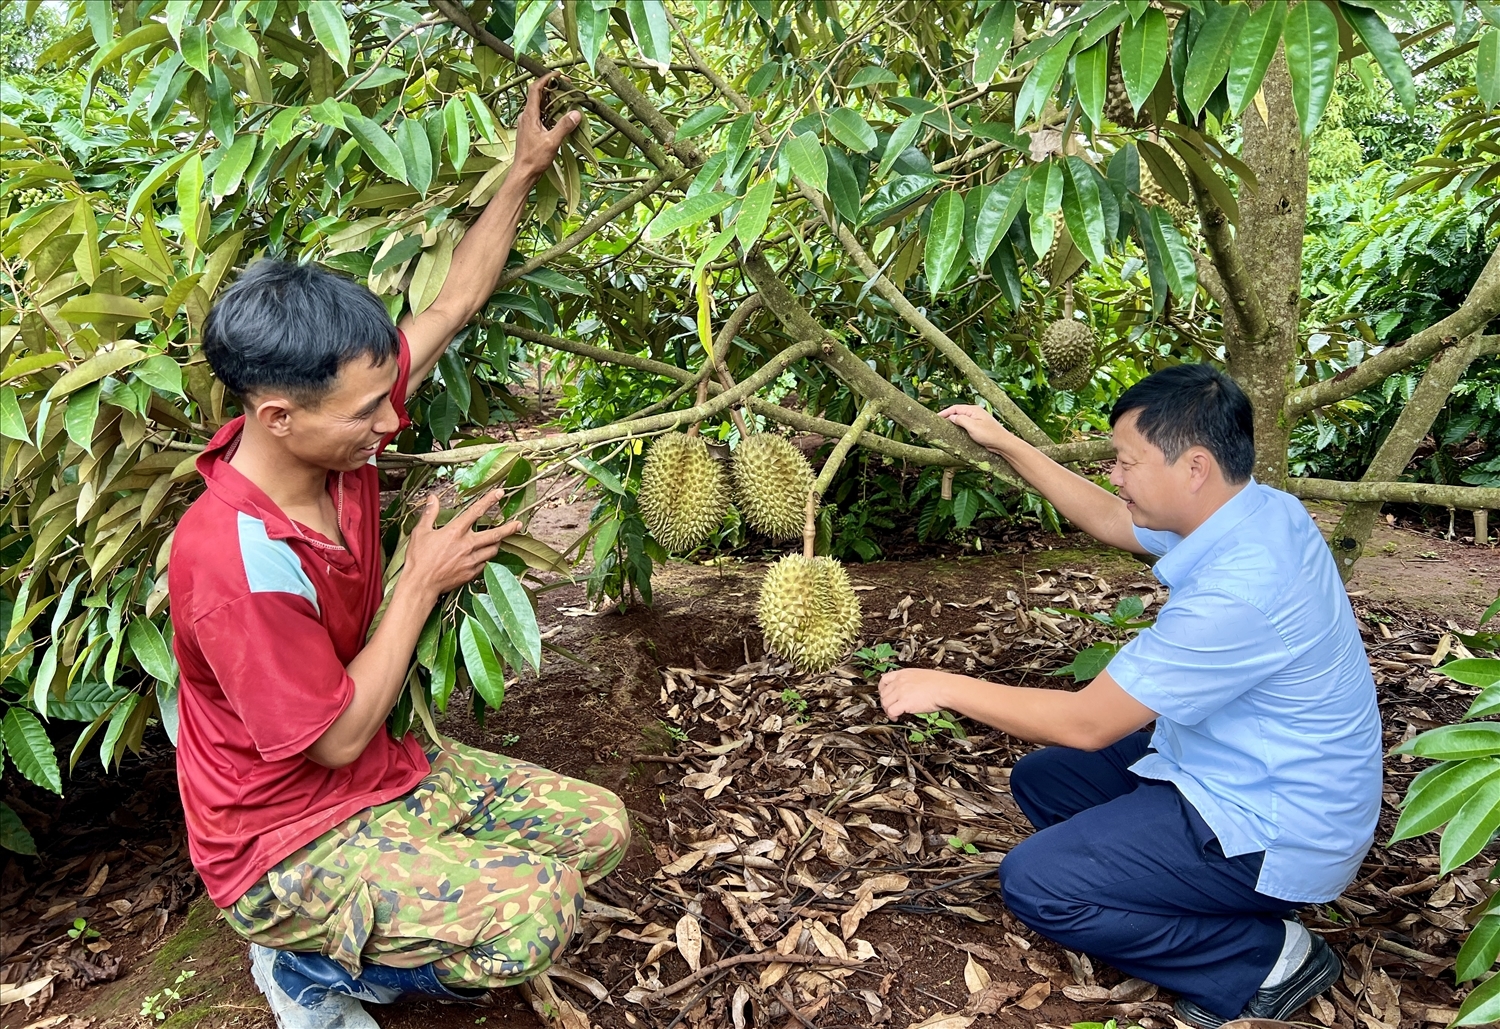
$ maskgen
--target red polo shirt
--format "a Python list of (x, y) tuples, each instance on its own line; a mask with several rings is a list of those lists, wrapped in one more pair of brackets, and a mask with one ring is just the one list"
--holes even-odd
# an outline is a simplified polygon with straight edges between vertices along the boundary
[[(228, 907), (282, 859), (357, 812), (409, 793), (430, 767), (415, 737), (397, 740), (381, 729), (356, 761), (338, 770), (319, 765), (304, 754), (350, 704), (355, 686), (345, 667), (362, 650), (383, 594), (378, 480), (373, 463), (353, 472), (328, 475), (345, 547), (289, 519), (262, 491), (229, 464), (242, 436), (243, 417), (221, 428), (196, 464), (208, 489), (186, 512), (175, 531), (169, 569), (173, 645), (180, 667), (178, 769), (191, 858), (216, 906)], [(409, 422), (404, 406), (411, 356), (402, 337), (392, 401), (404, 427)]]

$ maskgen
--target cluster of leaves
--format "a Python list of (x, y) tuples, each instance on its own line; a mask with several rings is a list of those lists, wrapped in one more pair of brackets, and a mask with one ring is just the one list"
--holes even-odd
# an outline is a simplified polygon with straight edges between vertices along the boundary
[[(1481, 689), (1459, 723), (1424, 731), (1392, 751), (1436, 761), (1411, 781), (1391, 843), (1440, 829), (1440, 874), (1445, 874), (1475, 858), (1500, 832), (1500, 723), (1486, 720), (1500, 712), (1500, 656), (1460, 658), (1440, 666), (1437, 672), (1457, 682)], [(1461, 983), (1486, 975), (1500, 956), (1500, 901), (1494, 897), (1474, 911), (1473, 926), (1456, 959), (1455, 977)], [(1468, 993), (1454, 1021), (1454, 1025), (1481, 1025), (1500, 1019), (1500, 977), (1491, 977)], [(1500, 633), (1482, 632), (1464, 636), (1466, 646), (1494, 654), (1500, 651)], [(1480, 627), (1500, 613), (1499, 597), (1481, 616)]]
[(1154, 619), (1141, 619), (1146, 606), (1139, 595), (1128, 594), (1121, 597), (1111, 612), (1085, 612), (1077, 608), (1045, 609), (1047, 613), (1091, 619), (1107, 627), (1116, 638), (1095, 643), (1077, 653), (1071, 662), (1050, 674), (1059, 676), (1072, 675), (1075, 682), (1089, 682), (1103, 671), (1132, 635), (1154, 624)]

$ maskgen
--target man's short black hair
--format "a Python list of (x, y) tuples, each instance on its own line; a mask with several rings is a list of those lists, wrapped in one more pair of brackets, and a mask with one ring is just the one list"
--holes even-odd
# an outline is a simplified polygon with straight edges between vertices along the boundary
[(1128, 412), (1138, 411), (1136, 427), (1146, 440), (1162, 451), (1169, 464), (1192, 446), (1203, 446), (1215, 458), (1228, 482), (1238, 484), (1248, 480), (1253, 472), (1255, 457), (1253, 414), (1249, 398), (1229, 375), (1207, 364), (1182, 364), (1155, 372), (1123, 392), (1110, 413), (1111, 427)]
[(361, 356), (378, 365), (398, 355), (398, 335), (384, 304), (367, 288), (343, 276), (314, 265), (264, 259), (253, 263), (214, 305), (203, 327), (203, 351), (214, 372), (229, 390), (240, 397), (272, 391), (285, 391), (300, 403), (315, 403), (332, 385), (342, 365)]

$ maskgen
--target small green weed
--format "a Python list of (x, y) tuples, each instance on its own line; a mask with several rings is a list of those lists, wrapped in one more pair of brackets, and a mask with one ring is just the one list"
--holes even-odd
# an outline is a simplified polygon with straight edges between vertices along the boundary
[(98, 938), (101, 933), (89, 927), (86, 920), (80, 917), (75, 919), (72, 927), (67, 932), (68, 937), (73, 940), (83, 942)]
[(889, 643), (881, 643), (875, 646), (863, 648), (855, 652), (854, 659), (862, 668), (868, 678), (897, 668), (896, 651)]
[(659, 723), (668, 736), (678, 742), (687, 742), (690, 738), (687, 731), (678, 726), (672, 725), (663, 721)]
[(146, 997), (141, 1004), (140, 1017), (153, 1019), (158, 1022), (165, 1021), (174, 1007), (183, 1003), (184, 997), (177, 987), (183, 986), (198, 973), (194, 970), (182, 970), (178, 975), (173, 985)]
[(946, 732), (958, 740), (967, 739), (966, 731), (954, 715), (944, 710), (934, 712), (915, 713), (915, 716), (923, 721), (926, 727), (922, 729), (910, 729), (908, 738), (911, 742), (920, 743), (932, 741)]
[(949, 837), (948, 843), (950, 847), (962, 853), (970, 855), (975, 855), (979, 854), (979, 850), (972, 842), (968, 842), (957, 836)]
[(807, 721), (808, 703), (795, 688), (788, 687), (781, 692), (781, 701), (790, 711), (796, 715), (799, 721)]

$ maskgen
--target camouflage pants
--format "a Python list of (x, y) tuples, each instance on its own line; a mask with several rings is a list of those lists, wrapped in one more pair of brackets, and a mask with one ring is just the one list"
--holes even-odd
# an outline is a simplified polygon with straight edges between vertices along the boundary
[(583, 903), (584, 887), (608, 874), (622, 859), (630, 838), (628, 819), (620, 799), (601, 787), (459, 744), (433, 755), (431, 772), (404, 798), (361, 812), (282, 861), (224, 913), (229, 924), (248, 940), (270, 948), (322, 952), (356, 975), (362, 961), (407, 968), (435, 963), (438, 977), (448, 985), (487, 987), (514, 985), (543, 971), (572, 935)]

